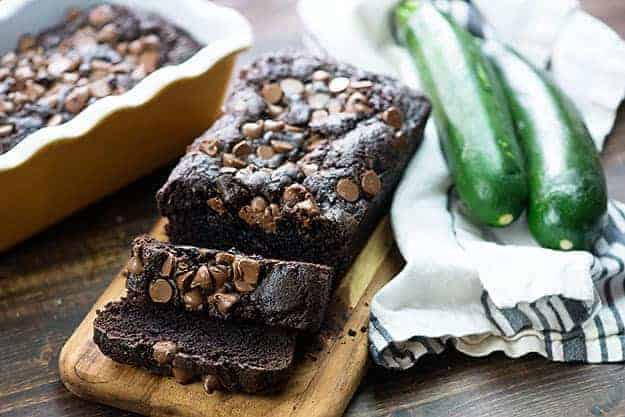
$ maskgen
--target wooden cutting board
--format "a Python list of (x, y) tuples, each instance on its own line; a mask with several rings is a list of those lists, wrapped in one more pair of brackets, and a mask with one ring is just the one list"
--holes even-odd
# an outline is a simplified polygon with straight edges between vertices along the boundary
[[(380, 223), (363, 250), (336, 290), (330, 305), (324, 333), (317, 343), (313, 343), (299, 361), (284, 390), (274, 395), (251, 395), (216, 392), (210, 395), (205, 393), (201, 383), (180, 386), (172, 378), (156, 376), (137, 368), (116, 363), (102, 355), (92, 340), (94, 313), (108, 302), (120, 298), (124, 293), (125, 278), (121, 273), (117, 275), (63, 347), (59, 361), (60, 376), (67, 388), (79, 397), (150, 416), (170, 416), (195, 417), (199, 416), (298, 417), (334, 417), (342, 415), (365, 373), (368, 361), (367, 329), (371, 297), (401, 268), (387, 218)], [(152, 232), (155, 237), (165, 240), (164, 221), (160, 220)]]

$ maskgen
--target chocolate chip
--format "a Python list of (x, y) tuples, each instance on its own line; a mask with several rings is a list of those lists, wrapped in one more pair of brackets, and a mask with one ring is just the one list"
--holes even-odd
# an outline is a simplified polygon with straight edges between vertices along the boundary
[(351, 81), (349, 86), (354, 89), (365, 89), (370, 88), (374, 85), (371, 81), (367, 80), (361, 80), (359, 81)]
[(330, 92), (337, 94), (342, 92), (348, 88), (350, 81), (348, 78), (342, 77), (338, 77), (331, 80), (328, 87), (329, 87)]
[(264, 212), (264, 211), (267, 206), (268, 205), (266, 200), (262, 197), (261, 196), (257, 196), (251, 201), (250, 205), (253, 211), (258, 212)]
[(170, 301), (173, 295), (173, 288), (166, 279), (158, 278), (150, 283), (149, 290), (149, 295), (152, 300), (157, 303), (166, 303)]
[(233, 154), (229, 153), (225, 153), (223, 154), (222, 155), (222, 161), (224, 165), (228, 167), (239, 168), (244, 168), (247, 164), (242, 160), (238, 158)]
[(261, 92), (262, 95), (265, 100), (266, 101), (271, 104), (276, 104), (281, 100), (283, 93), (282, 89), (279, 84), (275, 83), (270, 83), (264, 85)]
[(234, 278), (235, 282), (241, 280), (251, 285), (255, 285), (258, 281), (260, 272), (260, 263), (252, 258), (237, 257), (233, 264), (234, 274)]
[(274, 155), (275, 154), (274, 150), (271, 146), (267, 145), (260, 145), (257, 149), (256, 153), (258, 157), (264, 160), (266, 160), (271, 159)]
[(215, 265), (208, 268), (215, 282), (215, 288), (218, 289), (222, 287), (228, 279), (229, 275), (229, 271), (227, 267), (223, 265)]
[(327, 71), (321, 70), (316, 70), (312, 75), (312, 79), (315, 81), (320, 81), (325, 82), (329, 80), (331, 76)]
[(153, 346), (153, 359), (160, 365), (164, 365), (170, 363), (173, 359), (177, 351), (177, 347), (176, 343), (169, 341), (158, 341)]
[(285, 188), (282, 198), (287, 203), (291, 203), (300, 201), (305, 198), (306, 192), (307, 194), (307, 189), (302, 185), (297, 183), (289, 186)]
[(193, 271), (187, 271), (176, 276), (176, 285), (179, 291), (183, 292), (188, 288), (194, 274)]
[(301, 169), (304, 174), (304, 175), (309, 176), (314, 175), (318, 170), (318, 165), (313, 163), (309, 164), (303, 164), (301, 165)]
[(161, 276), (168, 277), (169, 277), (175, 268), (175, 257), (174, 255), (170, 253), (166, 253), (166, 256), (162, 264), (161, 269)]
[(223, 202), (219, 197), (212, 197), (207, 200), (207, 203), (211, 209), (218, 213), (218, 214), (224, 215), (227, 211)]
[(92, 97), (101, 98), (110, 95), (112, 91), (109, 83), (107, 79), (101, 79), (94, 82), (89, 85), (89, 91)]
[(235, 280), (234, 283), (234, 288), (240, 293), (247, 293), (252, 292), (255, 288), (254, 286), (244, 281), (240, 280)]
[(0, 137), (2, 137), (10, 135), (13, 131), (14, 127), (12, 124), (4, 124), (0, 125)]
[(331, 97), (327, 94), (321, 93), (317, 93), (308, 97), (308, 103), (311, 107), (312, 108), (317, 110), (322, 109), (324, 109), (328, 103)]
[(206, 154), (210, 156), (215, 156), (218, 154), (219, 150), (219, 142), (218, 140), (213, 138), (202, 142), (199, 147), (200, 150)]
[(337, 194), (345, 200), (349, 202), (355, 202), (359, 197), (359, 190), (358, 185), (351, 180), (352, 179), (342, 178), (337, 182), (336, 189)]
[(306, 150), (311, 151), (324, 145), (328, 143), (327, 139), (322, 139), (319, 137), (310, 136), (312, 137), (309, 140), (306, 145)]
[(261, 136), (263, 132), (263, 126), (259, 123), (248, 122), (248, 123), (243, 124), (242, 129), (242, 133), (247, 137), (254, 139), (261, 137)]
[(364, 192), (370, 195), (370, 196), (374, 196), (378, 194), (381, 188), (381, 182), (379, 176), (372, 170), (367, 170), (361, 177), (361, 186)]
[(280, 86), (286, 96), (299, 95), (304, 92), (304, 86), (302, 82), (296, 79), (292, 78), (287, 78), (280, 81)]
[(264, 128), (266, 131), (277, 132), (284, 130), (285, 124), (283, 121), (266, 120), (264, 123)]
[(104, 25), (97, 34), (96, 38), (99, 42), (110, 43), (116, 41), (119, 35), (119, 31), (117, 29), (116, 25), (112, 23), (107, 23), (109, 24)]
[(71, 113), (77, 113), (81, 111), (86, 105), (88, 101), (89, 97), (89, 89), (86, 87), (77, 87), (70, 92), (66, 98), (64, 104), (67, 111)]
[(301, 127), (287, 124), (284, 129), (285, 131), (295, 133), (300, 133), (305, 131), (305, 129)]
[(289, 142), (278, 140), (271, 140), (270, 142), (272, 147), (275, 152), (280, 153), (284, 153), (292, 151), (294, 148), (293, 144)]
[(143, 41), (140, 38), (129, 43), (128, 47), (128, 51), (132, 54), (137, 55), (141, 53), (143, 51), (144, 47)]
[(91, 10), (88, 15), (88, 20), (90, 25), (97, 27), (103, 26), (104, 24), (108, 23), (113, 20), (115, 16), (113, 8), (110, 5), (104, 4), (96, 7)]
[(298, 211), (303, 212), (309, 217), (314, 216), (320, 213), (319, 209), (315, 202), (311, 199), (309, 198), (305, 200), (300, 202), (295, 205), (295, 209)]
[(252, 147), (244, 140), (239, 142), (233, 147), (233, 153), (236, 157), (240, 158), (244, 158), (248, 156), (253, 151)]
[(403, 115), (401, 111), (397, 107), (391, 106), (382, 113), (382, 120), (389, 125), (397, 129), (401, 128), (403, 121)]
[(186, 309), (190, 311), (198, 311), (202, 309), (203, 305), (203, 299), (201, 291), (197, 287), (184, 294), (183, 299), (184, 304)]
[(160, 52), (152, 50), (148, 50), (143, 52), (140, 56), (139, 61), (140, 66), (142, 67), (146, 74), (152, 73), (157, 67), (160, 61)]
[(212, 281), (210, 273), (206, 265), (202, 265), (197, 271), (190, 285), (191, 288), (199, 287), (205, 290), (210, 290), (212, 287)]
[(253, 209), (248, 205), (242, 207), (241, 208), (238, 213), (239, 217), (244, 221), (250, 226), (253, 226), (257, 221), (257, 216)]
[(227, 314), (231, 309), (239, 300), (240, 296), (236, 294), (222, 293), (217, 293), (213, 295), (212, 294), (211, 298), (215, 303), (218, 310), (221, 314)]
[(221, 390), (222, 386), (219, 380), (216, 376), (212, 375), (209, 374), (204, 377), (203, 386), (203, 387), (206, 392), (206, 393), (210, 394), (217, 390)]
[(138, 256), (132, 256), (128, 262), (127, 267), (128, 272), (132, 273), (133, 274), (139, 274), (143, 272), (144, 268), (143, 264), (141, 260)]
[(31, 48), (35, 46), (36, 42), (35, 38), (31, 35), (27, 34), (22, 36), (21, 36), (18, 43), (18, 48), (20, 52), (24, 52)]
[(180, 384), (186, 384), (190, 383), (193, 379), (193, 375), (190, 371), (183, 368), (176, 367), (172, 367), (172, 374), (176, 382)]
[(230, 265), (234, 262), (235, 258), (236, 258), (234, 254), (227, 252), (219, 252), (215, 255), (215, 259), (216, 263), (223, 265)]
[(21, 66), (16, 69), (14, 73), (15, 79), (23, 82), (30, 79), (34, 79), (36, 74), (35, 74), (30, 66)]

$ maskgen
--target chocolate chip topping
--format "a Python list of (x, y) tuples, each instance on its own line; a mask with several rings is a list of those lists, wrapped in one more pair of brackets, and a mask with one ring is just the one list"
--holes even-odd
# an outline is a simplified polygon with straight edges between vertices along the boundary
[(139, 257), (135, 255), (136, 256), (132, 256), (128, 262), (127, 267), (128, 272), (132, 273), (133, 274), (139, 274), (143, 272), (144, 271), (144, 267), (142, 262), (140, 258)]
[[(214, 159), (200, 155), (195, 162), (185, 158), (177, 173), (179, 177), (193, 178), (206, 172), (209, 187), (204, 187), (208, 198), (220, 198), (225, 204), (224, 223), (234, 218), (239, 227), (262, 229), (266, 234), (277, 233), (291, 226), (315, 227), (326, 216), (333, 217), (335, 206), (342, 210), (346, 205), (358, 216), (369, 207), (366, 199), (359, 201), (361, 196), (370, 198), (380, 192), (374, 175), (382, 175), (394, 169), (393, 162), (400, 159), (395, 148), (388, 146), (396, 141), (388, 139), (400, 131), (395, 125), (402, 127), (403, 111), (414, 113), (414, 107), (401, 101), (408, 91), (398, 83), (385, 77), (358, 70), (345, 65), (324, 62), (315, 58), (301, 58), (306, 65), (300, 65), (297, 59), (279, 55), (277, 63), (268, 58), (252, 65), (241, 77), (241, 82), (225, 107), (225, 115), (201, 138), (191, 148), (192, 153), (206, 141), (217, 139), (221, 150)], [(256, 196), (262, 196), (267, 206), (251, 205)], [(193, 173), (191, 166), (200, 168)], [(364, 174), (375, 167), (375, 172)], [(349, 204), (358, 201), (358, 205)]]
[(151, 282), (149, 289), (149, 295), (152, 300), (157, 303), (168, 303), (171, 299), (173, 295), (173, 289), (167, 280), (160, 278)]
[(182, 292), (186, 290), (190, 285), (190, 283), (194, 275), (193, 271), (187, 271), (178, 275), (177, 275), (175, 280), (176, 282), (176, 287)]
[(213, 393), (214, 391), (222, 389), (222, 385), (217, 377), (209, 374), (204, 377), (203, 386), (204, 390), (209, 394)]
[(0, 56), (0, 154), (6, 152), (34, 131), (47, 126), (55, 126), (71, 119), (94, 101), (106, 96), (123, 94), (160, 66), (181, 63), (199, 50), (200, 46), (185, 33), (159, 17), (148, 13), (135, 13), (124, 6), (103, 4), (84, 11), (72, 8), (63, 21), (35, 36), (27, 34), (20, 38), (16, 49)]
[(266, 160), (270, 159), (275, 155), (275, 151), (274, 150), (271, 146), (267, 145), (262, 145), (257, 148), (257, 153), (258, 157), (264, 160)]
[(173, 359), (177, 351), (177, 346), (174, 342), (168, 341), (159, 341), (153, 345), (153, 359), (160, 365), (164, 365), (170, 363)]
[(338, 180), (336, 187), (336, 192), (345, 200), (351, 202), (355, 202), (359, 197), (359, 189), (357, 184), (350, 179), (345, 178)]
[(172, 375), (177, 383), (182, 384), (187, 384), (193, 381), (193, 375), (189, 370), (182, 368), (177, 367), (173, 367), (172, 370)]
[(279, 84), (275, 83), (270, 83), (264, 85), (262, 89), (262, 94), (264, 98), (268, 103), (272, 104), (276, 104), (281, 100), (283, 93), (282, 89)]
[(393, 127), (397, 129), (401, 128), (403, 121), (403, 115), (401, 111), (395, 106), (390, 107), (382, 113), (382, 118), (384, 122)]
[(233, 264), (234, 276), (234, 284), (236, 289), (241, 292), (250, 292), (255, 288), (259, 278), (260, 272), (260, 263), (254, 259), (242, 257), (238, 257)]
[(282, 121), (277, 121), (269, 119), (270, 120), (265, 120), (264, 124), (264, 128), (266, 131), (275, 132), (279, 132), (285, 129), (285, 123)]
[(203, 152), (210, 156), (216, 156), (219, 152), (218, 142), (216, 139), (212, 139), (206, 141), (201, 144), (200, 149)]
[(207, 200), (207, 204), (215, 211), (220, 214), (224, 215), (227, 211), (223, 202), (220, 198), (216, 197), (212, 197)]
[(381, 182), (379, 177), (373, 170), (365, 171), (361, 177), (361, 186), (364, 192), (370, 195), (370, 196), (374, 196), (378, 194), (381, 189)]
[(198, 269), (190, 285), (192, 289), (196, 287), (206, 290), (212, 289), (212, 279), (208, 267), (205, 265), (201, 265)]
[(166, 255), (161, 268), (161, 276), (168, 277), (170, 276), (172, 272), (175, 268), (175, 256), (170, 253), (166, 253)]
[(280, 86), (282, 90), (286, 96), (298, 95), (304, 93), (304, 87), (303, 83), (299, 80), (292, 78), (287, 78), (280, 81)]
[(218, 310), (222, 314), (227, 314), (231, 309), (239, 300), (240, 296), (236, 294), (224, 293), (217, 293), (211, 296), (212, 303), (214, 302)]
[(350, 81), (348, 78), (344, 77), (338, 77), (331, 80), (328, 87), (329, 87), (330, 92), (335, 93), (340, 93), (347, 89), (349, 85)]
[(233, 147), (233, 153), (236, 157), (240, 158), (244, 158), (251, 154), (253, 150), (250, 144), (246, 141), (242, 141), (238, 143)]
[(231, 253), (227, 252), (218, 252), (215, 256), (215, 260), (218, 264), (225, 265), (231, 265), (235, 260), (235, 255)]
[(215, 282), (215, 288), (218, 289), (222, 288), (227, 281), (229, 277), (229, 271), (227, 267), (223, 265), (215, 265), (208, 268)]
[(284, 153), (292, 151), (294, 149), (294, 145), (289, 142), (285, 141), (277, 140), (273, 140), (270, 142), (274, 151), (278, 153)]
[(184, 294), (183, 299), (186, 308), (190, 311), (198, 311), (202, 309), (203, 305), (203, 299), (201, 291), (197, 288), (195, 288)]
[(248, 122), (250, 123), (245, 123), (242, 127), (242, 133), (247, 137), (253, 139), (259, 138), (262, 135), (263, 131), (263, 126), (258, 122), (252, 123), (254, 122)]

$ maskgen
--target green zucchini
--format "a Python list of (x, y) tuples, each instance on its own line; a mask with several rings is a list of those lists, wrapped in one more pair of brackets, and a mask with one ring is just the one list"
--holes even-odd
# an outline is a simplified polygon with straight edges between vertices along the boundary
[(434, 118), (449, 168), (460, 198), (471, 217), (490, 226), (506, 226), (520, 216), (527, 203), (528, 191), (523, 157), (517, 141), (516, 134), (503, 89), (492, 65), (482, 54), (479, 46), (471, 35), (438, 10), (428, 1), (411, 0), (402, 2), (395, 11), (395, 28), (398, 41), (407, 48), (415, 63), (424, 90), (432, 102)]
[(536, 241), (543, 247), (562, 250), (589, 249), (599, 233), (607, 208), (607, 198), (606, 183), (599, 156), (591, 137), (579, 113), (571, 101), (544, 72), (536, 68), (510, 49), (494, 42), (490, 41), (483, 45), (483, 50), (492, 60), (504, 86), (515, 121), (520, 143), (526, 157), (530, 197), (528, 212), (529, 228)]

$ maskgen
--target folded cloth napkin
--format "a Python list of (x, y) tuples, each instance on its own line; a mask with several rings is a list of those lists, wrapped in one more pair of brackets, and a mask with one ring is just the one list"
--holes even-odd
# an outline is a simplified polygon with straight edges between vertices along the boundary
[[(473, 225), (461, 212), (432, 121), (427, 125), (424, 143), (408, 168), (394, 198), (391, 213), (393, 228), (399, 249), (406, 260), (406, 267), (373, 298), (369, 332), (370, 350), (375, 362), (388, 368), (407, 369), (425, 353), (441, 353), (449, 343), (468, 355), (482, 356), (498, 350), (514, 358), (534, 351), (554, 361), (612, 362), (625, 360), (625, 205), (615, 201), (609, 203), (609, 220), (592, 252), (561, 252), (540, 248), (529, 234), (525, 218), (502, 230)], [(504, 42), (514, 47), (537, 66), (549, 68), (556, 81), (577, 104), (599, 149), (613, 125), (618, 105), (625, 94), (625, 43), (608, 27), (582, 10), (576, 0), (475, 0), (471, 3), (455, 0), (438, 0), (437, 5), (445, 9), (476, 35)], [(418, 88), (418, 82), (410, 56), (393, 43), (388, 17), (396, 1), (332, 0), (300, 0), (299, 13), (313, 40), (329, 55), (365, 68), (393, 75)]]

